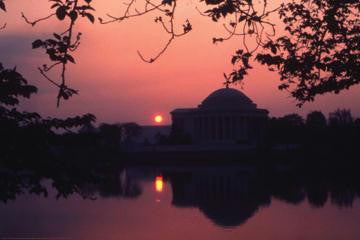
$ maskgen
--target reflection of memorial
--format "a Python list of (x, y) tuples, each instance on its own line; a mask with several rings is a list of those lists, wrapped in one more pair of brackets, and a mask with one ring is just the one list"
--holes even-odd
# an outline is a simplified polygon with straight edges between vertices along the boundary
[(251, 173), (231, 171), (219, 171), (215, 169), (208, 171), (200, 171), (177, 174), (172, 174), (169, 177), (172, 187), (173, 193), (173, 205), (180, 207), (198, 207), (206, 216), (217, 224), (223, 226), (234, 226), (242, 224), (252, 216), (259, 208), (270, 204), (270, 194), (266, 194), (266, 190), (259, 191), (259, 188), (262, 188)]
[(194, 207), (200, 210), (210, 219), (218, 225), (226, 227), (241, 225), (254, 215), (260, 208), (268, 206), (273, 198), (292, 204), (298, 204), (302, 202), (306, 199), (312, 207), (323, 207), (329, 199), (331, 203), (343, 207), (351, 207), (354, 200), (360, 196), (360, 183), (357, 179), (357, 171), (351, 172), (345, 172), (349, 175), (342, 174), (336, 171), (336, 175), (322, 171), (296, 172), (290, 170), (284, 171), (271, 170), (264, 172), (260, 172), (255, 167), (251, 168), (242, 168), (238, 166), (229, 166), (224, 165), (215, 167), (177, 169), (165, 172), (166, 178), (171, 184), (173, 197), (172, 204), (177, 207)]
[(121, 170), (114, 169), (101, 176), (102, 180), (95, 184), (87, 184), (80, 186), (82, 192), (90, 196), (95, 194), (105, 198), (111, 197), (120, 198), (132, 198), (141, 197), (143, 187), (142, 182), (153, 181), (149, 186), (158, 194), (162, 194), (166, 182), (171, 185), (172, 193), (172, 205), (176, 207), (189, 207), (198, 208), (203, 214), (217, 225), (225, 227), (237, 226), (243, 224), (255, 214), (258, 210), (271, 204), (271, 199), (276, 199), (291, 204), (298, 204), (307, 200), (312, 207), (322, 207), (330, 200), (332, 204), (343, 207), (350, 207), (356, 198), (360, 197), (360, 183), (358, 179), (358, 170), (343, 172), (336, 168), (330, 172), (309, 170), (305, 172), (292, 169), (283, 170), (269, 169), (259, 169), (254, 166), (244, 166), (240, 164), (220, 164), (222, 165), (180, 166), (164, 166), (148, 167), (138, 166)]

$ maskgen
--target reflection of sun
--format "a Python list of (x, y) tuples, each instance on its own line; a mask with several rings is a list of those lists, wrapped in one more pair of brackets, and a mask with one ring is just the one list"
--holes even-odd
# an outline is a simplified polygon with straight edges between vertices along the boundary
[(163, 190), (163, 177), (161, 176), (156, 176), (155, 181), (155, 188), (156, 192), (162, 192)]
[(155, 122), (157, 123), (161, 123), (163, 121), (163, 117), (160, 115), (156, 115), (154, 119)]

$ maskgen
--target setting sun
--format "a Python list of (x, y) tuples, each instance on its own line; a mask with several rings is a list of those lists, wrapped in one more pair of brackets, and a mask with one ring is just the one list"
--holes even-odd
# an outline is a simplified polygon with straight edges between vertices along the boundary
[(162, 123), (163, 119), (164, 118), (160, 115), (156, 115), (154, 119), (155, 122), (158, 123)]

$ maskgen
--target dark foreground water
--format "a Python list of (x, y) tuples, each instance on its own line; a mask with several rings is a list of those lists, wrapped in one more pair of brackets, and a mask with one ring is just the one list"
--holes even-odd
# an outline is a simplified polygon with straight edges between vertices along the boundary
[[(37, 195), (21, 194), (15, 200), (0, 204), (0, 239), (110, 239), (134, 240), (139, 239), (177, 239), (181, 240), (200, 239), (244, 239), (255, 240), (272, 239), (276, 240), (301, 239), (335, 239), (360, 240), (360, 216), (359, 181), (353, 173), (340, 172), (323, 172), (319, 170), (310, 173), (279, 168), (268, 172), (251, 167), (231, 164), (232, 165), (200, 166), (168, 166), (158, 167), (132, 166), (112, 173), (109, 181), (97, 186), (91, 184), (82, 186), (82, 192), (96, 198), (95, 200), (85, 199), (76, 194), (57, 200), (55, 190), (50, 187), (49, 196), (45, 198)], [(51, 180), (45, 180), (45, 185), (51, 186)]]

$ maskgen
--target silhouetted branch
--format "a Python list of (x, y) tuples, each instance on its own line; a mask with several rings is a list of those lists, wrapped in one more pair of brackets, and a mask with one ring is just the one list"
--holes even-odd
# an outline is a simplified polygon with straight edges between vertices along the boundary
[[(186, 34), (193, 29), (188, 19), (183, 25), (183, 32), (179, 33), (176, 33), (174, 27), (174, 17), (177, 4), (176, 0), (167, 1), (163, 1), (159, 4), (154, 4), (149, 0), (145, 0), (144, 6), (144, 10), (140, 11), (134, 7), (135, 0), (131, 0), (127, 5), (127, 7), (123, 15), (119, 17), (115, 17), (109, 14), (106, 15), (110, 18), (110, 20), (104, 21), (103, 19), (99, 18), (101, 24), (107, 24), (115, 22), (120, 22), (126, 19), (134, 17), (138, 17), (155, 11), (159, 12), (164, 16), (159, 16), (155, 18), (155, 23), (160, 23), (165, 32), (170, 36), (167, 42), (163, 48), (154, 56), (150, 58), (145, 58), (138, 49), (137, 53), (142, 61), (149, 63), (151, 63), (157, 60), (161, 55), (165, 53), (165, 52), (172, 42), (176, 37), (180, 37)], [(169, 26), (164, 22), (163, 17), (169, 18), (168, 22)], [(167, 4), (171, 6), (171, 10), (166, 8)], [(132, 13), (133, 10), (136, 13)]]
[[(225, 24), (222, 25), (229, 35), (225, 37), (213, 37), (213, 43), (221, 42), (229, 40), (235, 36), (240, 36), (242, 39), (243, 47), (250, 53), (254, 53), (259, 47), (263, 45), (263, 34), (265, 33), (267, 37), (274, 36), (275, 34), (275, 24), (268, 21), (266, 19), (271, 13), (276, 12), (279, 8), (274, 9), (269, 11), (266, 10), (267, 5), (267, 1), (264, 1), (263, 6), (262, 14), (258, 15), (256, 10), (253, 4), (249, 2), (247, 4), (246, 9), (244, 9), (244, 4), (241, 0), (242, 4), (234, 5), (233, 13), (228, 14), (233, 14), (234, 18), (229, 24), (230, 28)], [(207, 10), (208, 14), (204, 14), (200, 12), (202, 16), (211, 17), (216, 22), (222, 15), (217, 12), (220, 8), (219, 9), (215, 8), (211, 10)], [(256, 43), (255, 47), (250, 51), (247, 42), (247, 36), (252, 36), (255, 35)], [(264, 32), (265, 26), (271, 27), (272, 32), (270, 33)], [(239, 26), (240, 30), (238, 31)]]
[(57, 14), (53, 13), (45, 17), (37, 19), (38, 20), (32, 21), (28, 20), (28, 19), (24, 14), (22, 11), (21, 14), (22, 17), (25, 21), (27, 23), (30, 25), (34, 26), (39, 22), (47, 20), (56, 15)]
[[(131, 8), (135, 4), (135, 0), (131, 0), (127, 5), (127, 7), (124, 14), (122, 16), (118, 17), (113, 16), (109, 14), (106, 15), (111, 19), (106, 21), (105, 21), (101, 18), (99, 18), (100, 23), (103, 24), (107, 24), (115, 22), (120, 22), (124, 20), (129, 18), (141, 16), (146, 14), (155, 10), (159, 10), (159, 7), (164, 4), (153, 5), (153, 7), (151, 8), (147, 8), (145, 5), (145, 9), (143, 11), (139, 11), (136, 9), (134, 9), (135, 13), (131, 14), (130, 12)], [(148, 4), (150, 2), (146, 0), (145, 0)]]
[[(73, 28), (79, 16), (88, 18), (88, 20), (94, 23), (95, 19), (93, 15), (88, 12), (95, 10), (90, 6), (91, 0), (65, 0), (66, 1), (56, 1), (51, 7), (56, 9), (55, 12), (46, 17), (31, 21), (22, 13), (22, 16), (27, 23), (33, 26), (42, 21), (47, 20), (53, 16), (56, 16), (58, 20), (62, 21), (66, 18), (70, 20), (69, 24), (66, 30), (59, 34), (54, 32), (53, 37), (45, 40), (35, 40), (32, 44), (33, 48), (44, 48), (51, 61), (53, 62), (50, 66), (44, 65), (38, 68), (42, 76), (47, 80), (59, 88), (57, 99), (57, 106), (59, 106), (61, 99), (67, 99), (79, 91), (67, 87), (66, 82), (66, 71), (68, 62), (75, 63), (73, 56), (69, 53), (76, 51), (80, 43), (81, 33), (78, 33), (76, 37), (74, 37)], [(60, 83), (50, 78), (46, 73), (50, 71), (61, 64)], [(84, 1), (84, 5), (79, 3)]]
[(53, 80), (45, 74), (44, 70), (39, 67), (38, 69), (41, 75), (47, 80), (56, 86), (60, 88), (60, 85)]
[(171, 37), (166, 44), (163, 49), (159, 52), (158, 53), (158, 54), (153, 57), (149, 59), (145, 59), (140, 52), (141, 51), (137, 51), (137, 52), (139, 56), (144, 62), (151, 63), (157, 60), (167, 49), (173, 40), (174, 40), (175, 36), (171, 36)]

